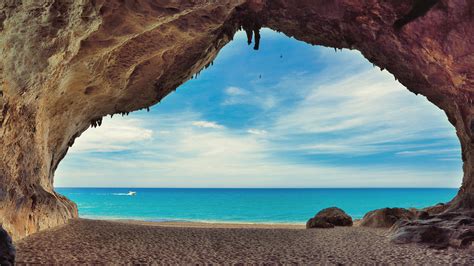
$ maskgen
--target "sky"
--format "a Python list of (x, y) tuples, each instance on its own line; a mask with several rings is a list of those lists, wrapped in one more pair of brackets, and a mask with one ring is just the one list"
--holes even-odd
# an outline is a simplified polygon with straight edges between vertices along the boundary
[(56, 171), (55, 187), (266, 187), (270, 188), (351, 187), (459, 187), (462, 175), (461, 149), (453, 128), (443, 112), (424, 98), (410, 92), (394, 79), (393, 75), (374, 66), (357, 51), (342, 50), (310, 45), (264, 28), (259, 52), (246, 44), (245, 34), (238, 32), (233, 41), (223, 48), (210, 68), (201, 72), (198, 78), (188, 81), (148, 111), (138, 111), (124, 117), (105, 118), (101, 127), (89, 129), (78, 139)]

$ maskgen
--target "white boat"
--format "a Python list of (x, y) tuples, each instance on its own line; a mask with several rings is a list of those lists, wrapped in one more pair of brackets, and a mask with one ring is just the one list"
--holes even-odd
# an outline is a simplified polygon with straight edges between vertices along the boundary
[(134, 191), (130, 191), (126, 194), (129, 196), (135, 196), (136, 194), (136, 192)]

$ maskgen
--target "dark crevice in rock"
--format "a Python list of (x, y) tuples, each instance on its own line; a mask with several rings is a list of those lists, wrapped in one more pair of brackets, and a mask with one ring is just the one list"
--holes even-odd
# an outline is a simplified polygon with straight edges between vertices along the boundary
[(3, 103), (3, 101), (0, 101), (0, 108), (1, 106), (0, 112), (1, 110), (0, 115), (0, 128), (4, 127), (3, 126), (3, 124), (6, 118), (9, 107), (10, 106), (6, 103)]
[(98, 88), (94, 86), (89, 86), (85, 88), (84, 93), (84, 94), (88, 95), (92, 94), (98, 90)]
[(13, 245), (11, 237), (8, 234), (3, 228), (0, 223), (0, 265), (4, 266), (13, 265), (15, 264), (15, 256), (16, 254), (15, 249)]
[(395, 29), (400, 29), (407, 24), (417, 19), (418, 18), (423, 16), (440, 1), (438, 0), (415, 0), (411, 9), (408, 13), (401, 18), (396, 20), (394, 24)]
[(472, 119), (471, 120), (470, 125), (469, 129), (470, 127), (470, 131), (471, 135), (474, 135), (474, 118)]

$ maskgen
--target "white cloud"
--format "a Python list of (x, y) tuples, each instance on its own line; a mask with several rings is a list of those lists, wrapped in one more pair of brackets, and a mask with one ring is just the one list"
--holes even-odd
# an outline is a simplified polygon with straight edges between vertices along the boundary
[(238, 87), (230, 86), (232, 87), (228, 87), (225, 89), (225, 93), (228, 95), (233, 96), (245, 95), (249, 92)]
[(434, 155), (444, 155), (448, 154), (456, 155), (460, 155), (460, 150), (458, 149), (423, 149), (421, 150), (414, 150), (397, 152), (396, 154), (402, 156), (415, 156)]
[(92, 128), (87, 131), (80, 137), (76, 140), (70, 152), (102, 152), (121, 151), (136, 148), (132, 145), (138, 145), (146, 141), (150, 141), (153, 135), (153, 131), (142, 126), (143, 122), (139, 119), (127, 118), (116, 119), (104, 118), (102, 126), (97, 128)]
[(268, 132), (266, 130), (256, 129), (250, 128), (252, 129), (248, 129), (247, 132), (251, 134), (258, 135), (266, 135)]
[(225, 106), (232, 105), (252, 105), (260, 108), (264, 110), (268, 110), (278, 105), (278, 99), (273, 95), (267, 91), (267, 93), (263, 93), (258, 91), (251, 91), (240, 88), (234, 86), (230, 86), (225, 89), (225, 93), (227, 96), (221, 104)]
[(192, 124), (194, 126), (204, 128), (222, 129), (225, 127), (221, 125), (220, 125), (215, 122), (207, 121), (193, 121)]
[[(173, 134), (155, 135), (150, 144), (140, 146), (136, 143), (132, 144), (138, 153), (126, 158), (83, 156), (72, 154), (67, 164), (61, 166), (56, 175), (56, 186), (80, 186), (84, 184), (91, 186), (190, 187), (342, 187), (426, 186), (435, 187), (457, 186), (462, 175), (461, 169), (454, 173), (448, 170), (431, 169), (419, 169), (407, 167), (378, 165), (362, 166), (334, 166), (315, 163), (309, 164), (276, 158), (271, 154), (275, 148), (274, 143), (262, 140), (259, 134), (269, 134), (265, 130), (253, 128), (249, 129), (246, 134), (240, 134), (236, 131), (224, 128), (217, 131), (206, 131), (198, 130), (191, 124), (200, 114), (174, 114), (149, 117), (145, 120), (134, 119), (132, 124), (142, 129), (154, 125), (155, 131), (173, 132)], [(109, 137), (113, 133), (105, 126), (84, 133), (86, 139), (88, 134), (96, 135), (95, 131), (102, 131), (101, 136)], [(116, 123), (126, 122), (130, 125), (130, 120), (119, 118)], [(87, 170), (78, 171), (79, 167), (88, 164)], [(339, 148), (330, 147), (325, 149), (334, 150)], [(346, 152), (350, 152), (346, 145)]]
[[(424, 141), (428, 139), (445, 138), (452, 137), (453, 128), (445, 121), (444, 112), (437, 110), (422, 97), (411, 94), (401, 85), (393, 79), (392, 75), (386, 72), (369, 71), (352, 76), (338, 79), (337, 83), (320, 83), (313, 81), (309, 86), (308, 93), (298, 105), (277, 118), (274, 131), (289, 135), (308, 134), (314, 139), (319, 139), (317, 143), (310, 141), (298, 147), (312, 153), (345, 154), (370, 154), (388, 151), (396, 151), (403, 148), (409, 148), (394, 144)], [(424, 147), (425, 144), (419, 144), (410, 148)]]
[(222, 103), (222, 105), (252, 105), (264, 110), (267, 110), (273, 108), (279, 104), (278, 99), (272, 95), (261, 95), (256, 92), (251, 92), (253, 93), (237, 95), (232, 95), (226, 98)]
[[(383, 166), (357, 167), (341, 166), (337, 167), (314, 164), (300, 164), (287, 161), (275, 161), (266, 157), (262, 153), (265, 147), (260, 145), (253, 145), (246, 140), (232, 136), (221, 136), (220, 140), (214, 144), (215, 138), (211, 137), (200, 136), (198, 142), (188, 140), (178, 144), (178, 150), (194, 150), (199, 152), (171, 158), (167, 160), (156, 160), (158, 151), (146, 158), (125, 160), (120, 162), (112, 158), (104, 159), (98, 159), (88, 158), (80, 163), (88, 165), (88, 171), (76, 171), (63, 168), (58, 172), (56, 186), (67, 185), (71, 186), (84, 184), (84, 179), (88, 174), (92, 179), (86, 184), (96, 186), (106, 186), (177, 187), (362, 187), (384, 187), (391, 186), (400, 187), (409, 186), (414, 187), (421, 186), (438, 187), (457, 186), (462, 175), (460, 170), (456, 172)], [(142, 169), (137, 177), (137, 168)], [(101, 178), (93, 178), (100, 173)], [(168, 149), (160, 152), (170, 152)], [(67, 175), (61, 171), (67, 171)], [(190, 142), (193, 146), (189, 147)]]

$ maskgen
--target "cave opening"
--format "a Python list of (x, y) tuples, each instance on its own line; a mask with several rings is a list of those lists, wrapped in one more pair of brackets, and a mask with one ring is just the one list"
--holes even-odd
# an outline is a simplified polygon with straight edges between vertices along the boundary
[[(77, 203), (81, 216), (88, 217), (145, 219), (218, 220), (219, 213), (200, 219), (203, 204), (215, 207), (216, 201), (203, 200), (205, 196), (196, 193), (186, 201), (173, 195), (176, 191), (161, 191), (168, 196), (159, 199), (164, 203), (147, 204), (124, 195), (131, 190), (138, 191), (138, 196), (149, 195), (150, 191), (139, 188), (288, 188), (399, 188), (380, 192), (373, 205), (353, 194), (352, 205), (337, 200), (355, 190), (332, 191), (319, 205), (309, 200), (298, 210), (293, 210), (295, 205), (288, 204), (286, 212), (276, 222), (301, 222), (311, 216), (317, 209), (336, 205), (344, 207), (357, 219), (370, 210), (386, 207), (413, 207), (420, 208), (451, 200), (456, 194), (462, 178), (460, 146), (453, 127), (447, 120), (445, 114), (421, 96), (412, 94), (388, 72), (372, 65), (357, 51), (335, 49), (309, 45), (268, 29), (262, 29), (260, 50), (256, 52), (246, 45), (247, 37), (244, 31), (239, 31), (231, 42), (220, 51), (213, 65), (183, 85), (152, 108), (113, 118), (104, 118), (99, 127), (86, 131), (74, 144), (55, 173), (55, 189)], [(263, 214), (250, 222), (266, 222), (265, 207), (241, 215)], [(81, 187), (94, 187), (95, 198), (86, 197)], [(419, 192), (416, 197), (402, 188), (432, 188)], [(235, 214), (228, 217), (228, 221), (246, 221)], [(148, 213), (132, 212), (139, 206), (147, 207)], [(243, 197), (239, 191), (230, 190), (231, 197)], [(249, 197), (254, 204), (267, 199)], [(243, 204), (224, 207), (244, 209)], [(287, 196), (294, 201), (299, 193)], [(178, 209), (182, 212), (171, 214)]]
[[(184, 2), (168, 1), (90, 1), (86, 3), (14, 4), (0, 7), (0, 48), (4, 57), (0, 64), (0, 157), (0, 221), (4, 229), (16, 239), (63, 224), (78, 216), (76, 204), (55, 192), (53, 184), (56, 168), (65, 156), (75, 140), (92, 125), (101, 126), (103, 117), (112, 114), (125, 114), (152, 106), (204, 67), (210, 64), (222, 47), (228, 43), (237, 29), (243, 27), (258, 38), (259, 29), (264, 26), (284, 33), (306, 43), (360, 51), (368, 61), (390, 72), (411, 92), (422, 95), (444, 112), (455, 129), (461, 148), (463, 171), (462, 185), (453, 200), (402, 224), (392, 233), (402, 242), (434, 242), (439, 247), (467, 247), (472, 243), (474, 198), (474, 109), (472, 44), (467, 36), (474, 36), (472, 24), (472, 4), (466, 1), (402, 1), (395, 3), (387, 1), (301, 1), (230, 0), (217, 2), (201, 1)], [(365, 121), (349, 119), (364, 111), (369, 104), (347, 110), (336, 104), (334, 97), (349, 101), (345, 92), (338, 96), (333, 91), (333, 98), (325, 98), (327, 104), (333, 104), (330, 115), (306, 115), (310, 121), (299, 128), (291, 113), (311, 109), (312, 104), (291, 105), (291, 100), (276, 103), (284, 109), (286, 120), (281, 121), (276, 113), (260, 120), (274, 127), (257, 127), (259, 119), (251, 120), (241, 132), (265, 148), (279, 139), (282, 143), (267, 156), (243, 157), (254, 164), (243, 169), (248, 172), (266, 166), (257, 159), (271, 160), (277, 155), (286, 160), (313, 160), (313, 166), (333, 158), (333, 163), (362, 162), (361, 157), (343, 157), (339, 154), (358, 133), (391, 135), (382, 130), (401, 124), (394, 116), (410, 109), (391, 106), (392, 101), (376, 101), (387, 110), (396, 110), (384, 122), (383, 127), (351, 133), (347, 139), (332, 136), (334, 145), (320, 145), (301, 145), (283, 134), (269, 141), (275, 133), (311, 131), (318, 122), (331, 133), (339, 127), (354, 127)], [(193, 130), (218, 130), (222, 133), (233, 128), (231, 123), (218, 120), (219, 111), (214, 119), (194, 118), (190, 121)], [(155, 138), (157, 130), (145, 131), (136, 136), (132, 125), (125, 135), (114, 136), (125, 143), (106, 147), (118, 154), (124, 146), (134, 146), (126, 138)], [(410, 145), (396, 155), (416, 158), (421, 166), (420, 154), (434, 157), (453, 150), (452, 146), (441, 146), (435, 155), (429, 148), (416, 150)], [(242, 96), (230, 98), (255, 87), (238, 86), (236, 81), (232, 88), (221, 88), (230, 100), (222, 106), (234, 106), (243, 98), (247, 107), (256, 101)], [(440, 157), (424, 175), (430, 179), (439, 175), (443, 167), (456, 164), (457, 159)], [(421, 122), (411, 120), (423, 113), (416, 111), (416, 115), (405, 114), (403, 121), (413, 121), (401, 135), (413, 138), (413, 130), (433, 119), (426, 117)], [(364, 145), (363, 136), (348, 149), (354, 153), (364, 148), (371, 152), (394, 147), (382, 142), (377, 145)], [(373, 165), (364, 169), (352, 168), (351, 177), (370, 178), (373, 184), (380, 184), (382, 179), (367, 174), (377, 168)], [(215, 151), (177, 149), (173, 152), (217, 156), (224, 146), (217, 143)], [(268, 74), (250, 76), (240, 75), (239, 82), (256, 80), (255, 86), (268, 80)], [(155, 153), (154, 161), (141, 161), (143, 168), (170, 157), (163, 153)], [(289, 56), (282, 54), (273, 57), (272, 69), (277, 70)], [(294, 176), (304, 176), (285, 164), (279, 163), (279, 174), (289, 172)], [(299, 157), (298, 152), (285, 155), (277, 152), (285, 148), (298, 151), (317, 150)], [(206, 169), (228, 166), (225, 170), (236, 168), (233, 160), (228, 165), (214, 161)], [(393, 168), (385, 169), (384, 175), (400, 167), (381, 154), (377, 159), (386, 161)], [(245, 66), (249, 73), (259, 73), (263, 70), (248, 60)], [(255, 155), (250, 147), (241, 142), (234, 142), (236, 149)], [(338, 176), (334, 169), (325, 167), (324, 177)], [(331, 73), (337, 73), (351, 65), (344, 61)], [(378, 92), (359, 95), (365, 101), (373, 99)], [(406, 173), (397, 172), (392, 180), (408, 179)], [(347, 123), (333, 123), (341, 112)], [(317, 136), (320, 141), (328, 137), (328, 132), (319, 131)], [(293, 86), (306, 79), (301, 77), (290, 82)], [(276, 102), (259, 100), (270, 108)], [(119, 166), (126, 167), (128, 158), (124, 157)], [(103, 159), (92, 157), (96, 163), (106, 163)], [(196, 161), (196, 156), (189, 156), (189, 165)], [(201, 139), (192, 139), (192, 144), (206, 142)], [(282, 181), (272, 176), (272, 185)], [(348, 83), (351, 88), (357, 84), (358, 79)], [(80, 165), (84, 177), (88, 175), (84, 166)], [(380, 117), (384, 110), (377, 110), (375, 117)], [(294, 179), (309, 186), (308, 180)], [(162, 142), (172, 148), (175, 142)], [(164, 105), (180, 92), (168, 97)], [(305, 169), (301, 162), (295, 170)], [(170, 174), (177, 174), (176, 168), (171, 168)], [(108, 135), (102, 143), (115, 137)], [(315, 102), (320, 97), (308, 97)], [(74, 151), (72, 157), (82, 151)]]

